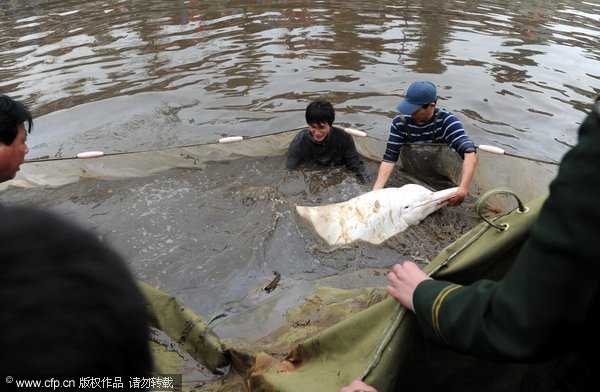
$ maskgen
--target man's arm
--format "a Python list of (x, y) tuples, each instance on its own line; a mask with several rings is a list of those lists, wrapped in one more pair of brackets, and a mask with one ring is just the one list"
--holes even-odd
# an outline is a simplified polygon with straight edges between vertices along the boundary
[(401, 146), (404, 144), (404, 136), (400, 129), (404, 128), (403, 122), (402, 120), (403, 116), (396, 116), (392, 121), (388, 140), (381, 164), (378, 171), (377, 177), (372, 190), (382, 189), (389, 179), (395, 168), (397, 162), (399, 158)]
[(286, 161), (286, 170), (291, 171), (296, 170), (304, 160), (303, 141), (303, 130), (296, 135), (290, 144), (288, 149)]
[(353, 139), (351, 135), (346, 135), (344, 130), (339, 131), (345, 136), (343, 154), (342, 160), (346, 168), (354, 172), (359, 182), (363, 184), (369, 182), (370, 182), (370, 178), (366, 171), (366, 167), (356, 149), (356, 146)]
[(581, 127), (579, 143), (568, 152), (561, 162), (558, 175), (550, 186), (550, 193), (510, 269), (500, 281), (479, 280), (466, 287), (438, 280), (428, 280), (408, 263), (394, 269), (388, 276), (389, 281), (388, 292), (406, 306), (412, 306), (424, 336), (449, 344), (452, 348), (492, 360), (513, 360), (542, 361), (586, 347), (592, 342), (597, 342), (597, 325), (593, 320), (597, 312), (600, 269), (600, 252), (598, 246), (592, 246), (600, 236), (600, 206), (597, 199), (600, 194), (600, 174), (595, 163), (600, 153), (600, 121), (593, 122), (588, 118)]
[(379, 168), (376, 180), (373, 187), (373, 190), (381, 189), (384, 187), (392, 173), (396, 165), (395, 163), (382, 161)]
[(469, 187), (472, 180), (474, 176), (476, 167), (477, 159), (477, 154), (474, 152), (464, 153), (460, 183), (457, 192), (454, 193), (439, 201), (439, 204), (446, 202), (451, 206), (456, 206), (461, 204), (464, 200), (468, 192)]
[(288, 153), (286, 161), (286, 170), (291, 171), (295, 171), (298, 167), (300, 162), (299, 157), (289, 150)]

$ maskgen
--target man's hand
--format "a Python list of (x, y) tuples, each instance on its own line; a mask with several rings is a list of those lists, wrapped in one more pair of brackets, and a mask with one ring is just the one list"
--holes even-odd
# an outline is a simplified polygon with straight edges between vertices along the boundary
[(461, 204), (464, 200), (466, 198), (467, 192), (463, 190), (459, 189), (454, 193), (449, 195), (444, 198), (440, 199), (437, 203), (438, 204), (442, 204), (446, 202), (451, 206), (457, 206)]
[(340, 392), (356, 392), (360, 391), (369, 392), (376, 392), (378, 391), (374, 388), (368, 385), (362, 381), (357, 379), (358, 380), (354, 380), (351, 384), (340, 389)]
[(380, 166), (378, 170), (378, 174), (372, 190), (382, 189), (384, 187), (395, 168), (396, 164), (389, 162), (381, 162)]
[(418, 285), (422, 282), (431, 278), (420, 269), (415, 263), (407, 261), (401, 264), (395, 264), (392, 271), (388, 275), (389, 285), (385, 288), (389, 294), (404, 306), (410, 310), (414, 310), (412, 302), (413, 293)]
[(458, 190), (455, 194), (447, 196), (445, 199), (441, 199), (438, 203), (447, 202), (451, 206), (456, 206), (461, 204), (464, 200), (468, 192), (469, 187), (475, 173), (477, 161), (477, 155), (474, 151), (470, 153), (465, 153), (463, 162), (460, 182), (458, 185)]

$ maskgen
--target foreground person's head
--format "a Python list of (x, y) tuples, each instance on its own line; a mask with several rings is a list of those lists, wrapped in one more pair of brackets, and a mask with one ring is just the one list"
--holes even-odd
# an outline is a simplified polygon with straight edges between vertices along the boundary
[(151, 374), (152, 364), (148, 343), (147, 313), (144, 302), (135, 282), (121, 257), (97, 239), (95, 235), (50, 213), (30, 208), (0, 206), (0, 236), (2, 243), (0, 250), (0, 375), (132, 375), (147, 376)]
[(32, 116), (28, 108), (21, 103), (16, 101), (5, 95), (0, 95), (0, 182), (6, 181), (14, 178), (20, 166), (24, 161), (25, 156), (29, 150), (26, 144), (27, 137), (27, 133), (31, 131), (33, 124)]

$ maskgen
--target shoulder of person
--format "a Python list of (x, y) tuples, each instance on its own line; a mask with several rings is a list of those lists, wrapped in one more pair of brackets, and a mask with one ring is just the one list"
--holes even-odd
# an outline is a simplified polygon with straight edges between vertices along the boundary
[(341, 138), (348, 139), (353, 137), (342, 128), (337, 126), (332, 126), (330, 132), (335, 138)]
[(460, 123), (460, 119), (452, 112), (445, 108), (440, 108), (438, 113), (436, 114), (438, 119), (438, 120), (445, 121), (448, 119), (452, 119), (454, 121), (459, 121)]
[(412, 117), (399, 113), (401, 114), (397, 114), (392, 120), (392, 125), (397, 127), (400, 124), (410, 123), (412, 121)]
[(400, 113), (394, 117), (392, 121), (395, 122), (402, 122), (406, 119), (407, 120), (412, 117), (409, 115), (407, 115)]
[(308, 126), (300, 130), (296, 136), (297, 137), (306, 137), (310, 134)]
[(298, 143), (302, 141), (303, 140), (308, 138), (309, 131), (308, 128), (303, 128), (296, 134), (292, 140), (292, 143)]
[(440, 114), (440, 117), (453, 117), (458, 118), (453, 112), (445, 108), (440, 108), (439, 110)]

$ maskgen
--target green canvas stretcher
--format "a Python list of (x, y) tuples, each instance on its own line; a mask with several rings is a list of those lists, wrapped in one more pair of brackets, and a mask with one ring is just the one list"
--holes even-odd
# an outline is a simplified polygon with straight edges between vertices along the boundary
[[(356, 290), (341, 295), (339, 288), (330, 293), (325, 289), (315, 298), (309, 299), (306, 306), (317, 303), (333, 308), (338, 307), (340, 322), (319, 331), (314, 325), (290, 325), (286, 331), (297, 330), (292, 335), (281, 332), (270, 340), (265, 338), (265, 347), (236, 348), (234, 344), (221, 342), (199, 316), (182, 306), (171, 296), (142, 283), (141, 286), (155, 320), (153, 325), (164, 332), (191, 354), (193, 358), (214, 372), (222, 371), (230, 363), (236, 372), (229, 375), (235, 381), (211, 386), (210, 390), (230, 390), (241, 387), (248, 391), (336, 391), (358, 377), (381, 391), (462, 391), (467, 390), (500, 391), (516, 387), (523, 370), (523, 365), (493, 363), (433, 346), (422, 337), (413, 315), (391, 298), (387, 297), (383, 288)], [(508, 270), (538, 215), (546, 196), (542, 196), (497, 219), (487, 219), (445, 249), (426, 266), (425, 271), (437, 278), (465, 284), (481, 278), (500, 279)], [(157, 364), (173, 363), (168, 351), (154, 346)], [(273, 350), (273, 341), (280, 348), (285, 345), (287, 338), (289, 344), (286, 356), (268, 354)], [(308, 336), (293, 344), (303, 335)]]
[[(180, 374), (187, 376), (196, 368), (207, 370), (199, 382), (183, 383), (183, 390), (199, 387), (203, 391), (259, 390), (276, 391), (335, 391), (355, 378), (362, 378), (382, 391), (395, 390), (423, 391), (430, 390), (505, 390), (516, 383), (521, 370), (519, 365), (488, 363), (433, 347), (422, 338), (412, 315), (389, 298), (382, 287), (348, 290), (322, 286), (299, 307), (287, 309), (287, 325), (257, 341), (249, 342), (222, 339), (215, 335), (204, 320), (171, 295), (140, 282), (151, 314), (153, 331), (161, 332), (151, 336), (151, 346), (154, 354), (157, 374)], [(478, 164), (469, 192), (474, 197), (499, 186), (508, 186), (529, 203), (527, 212), (513, 211), (493, 222), (484, 222), (448, 247), (427, 265), (427, 271), (437, 277), (465, 284), (480, 278), (500, 278), (511, 265), (541, 207), (544, 197), (535, 198), (547, 191), (550, 180), (556, 175), (559, 164), (510, 155), (499, 155), (478, 148)], [(55, 188), (76, 182), (82, 178), (122, 179), (149, 176), (174, 168), (201, 169), (214, 161), (229, 161), (244, 157), (259, 157), (283, 155), (299, 128), (272, 134), (245, 138), (241, 142), (228, 144), (210, 143), (123, 154), (112, 154), (91, 160), (71, 159), (31, 161), (24, 165), (15, 179), (0, 185), (0, 191), (10, 186), (29, 188)], [(446, 145), (432, 144), (405, 145), (400, 165), (405, 172), (449, 179), (456, 184), (460, 178), (462, 163), (456, 152)], [(379, 162), (387, 141), (371, 137), (356, 137), (354, 142), (363, 158)], [(503, 198), (496, 198), (488, 205), (493, 210), (512, 211)], [(509, 224), (508, 230), (500, 231), (491, 224)]]

